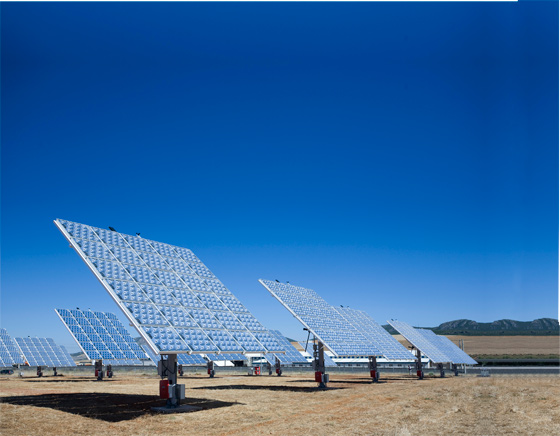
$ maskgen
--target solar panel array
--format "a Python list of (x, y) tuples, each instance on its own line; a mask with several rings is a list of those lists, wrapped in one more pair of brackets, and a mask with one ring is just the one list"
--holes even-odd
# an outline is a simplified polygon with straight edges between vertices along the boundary
[(278, 343), (240, 302), (190, 250), (142, 238), (58, 219), (54, 222), (140, 333), (154, 353), (236, 353), (281, 351)]
[(337, 312), (367, 338), (374, 343), (376, 347), (380, 350), (382, 355), (389, 360), (398, 361), (407, 361), (414, 360), (413, 354), (401, 344), (390, 334), (371, 317), (364, 311), (354, 309), (338, 307), (333, 307)]
[(15, 341), (22, 353), (26, 362), (31, 366), (65, 367), (76, 366), (75, 362), (65, 348), (60, 347), (50, 338), (28, 338), (15, 338)]
[(409, 342), (416, 348), (418, 349), (434, 363), (444, 363), (451, 362), (450, 358), (446, 353), (442, 351), (440, 346), (436, 345), (426, 338), (424, 334), (421, 333), (416, 329), (406, 323), (395, 320), (391, 320), (387, 322), (396, 330)]
[(440, 349), (448, 356), (450, 362), (457, 364), (461, 364), (474, 365), (478, 363), (477, 361), (473, 359), (466, 353), (458, 347), (450, 340), (444, 336), (436, 335), (432, 330), (426, 329), (415, 329), (427, 340)]
[(373, 344), (351, 325), (331, 306), (314, 291), (309, 289), (267, 280), (258, 280), (262, 285), (276, 298), (331, 351), (337, 356), (366, 356), (379, 355), (382, 353)]
[[(336, 362), (326, 353), (324, 353), (324, 359), (325, 367), (334, 367), (338, 366)], [(307, 342), (299, 342), (301, 346), (302, 346), (305, 351), (306, 347), (306, 343), (307, 345), (307, 353), (309, 353), (313, 358), (313, 343), (311, 342), (305, 343)], [(306, 361), (307, 363), (307, 358)]]
[(15, 364), (23, 364), (24, 362), (23, 357), (18, 347), (10, 336), (4, 328), (0, 328), (0, 367), (9, 367)]
[(119, 365), (143, 365), (141, 359), (146, 359), (145, 353), (114, 314), (76, 309), (71, 310), (63, 309), (54, 309), (89, 360), (103, 359), (106, 364)]
[(306, 363), (307, 361), (301, 354), (280, 331), (276, 330), (268, 330), (276, 339), (280, 345), (284, 348), (285, 354), (277, 353), (269, 353), (264, 356), (270, 363), (275, 363), (275, 359), (277, 356), (281, 363), (287, 365), (297, 363)]

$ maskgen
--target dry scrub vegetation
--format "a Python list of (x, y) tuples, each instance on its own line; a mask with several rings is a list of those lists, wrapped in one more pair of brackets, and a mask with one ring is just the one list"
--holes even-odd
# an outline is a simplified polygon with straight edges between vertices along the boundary
[(385, 375), (381, 383), (373, 386), (365, 376), (333, 374), (329, 391), (314, 391), (310, 374), (287, 376), (221, 376), (211, 379), (201, 375), (181, 378), (187, 389), (187, 403), (200, 405), (204, 410), (185, 414), (157, 415), (149, 411), (149, 406), (162, 403), (156, 396), (159, 379), (155, 376), (135, 377), (117, 374), (116, 379), (100, 382), (84, 377), (55, 377), (19, 379), (13, 376), (0, 378), (0, 434), (5, 435), (147, 435), (170, 434), (193, 435), (313, 434), (346, 435), (456, 435), (560, 435), (560, 376), (519, 376), (480, 378), (469, 376), (427, 379), (420, 381), (408, 376)]

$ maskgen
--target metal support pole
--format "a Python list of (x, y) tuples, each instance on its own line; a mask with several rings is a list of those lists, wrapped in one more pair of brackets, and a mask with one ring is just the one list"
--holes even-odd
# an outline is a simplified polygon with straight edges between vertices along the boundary
[(97, 379), (97, 381), (102, 381), (103, 379), (103, 363), (102, 359), (99, 359), (95, 361), (95, 375)]
[(444, 378), (445, 376), (445, 372), (443, 363), (438, 363), (437, 366), (438, 371), (439, 369), (440, 374), (440, 378)]
[(421, 351), (418, 349), (416, 349), (416, 358), (417, 356), (416, 365), (415, 364), (418, 378), (421, 380), (424, 378), (424, 374), (423, 369), (421, 358)]
[(184, 385), (177, 385), (178, 373), (177, 354), (168, 354), (166, 360), (162, 354), (162, 359), (158, 363), (158, 373), (162, 379), (160, 383), (160, 398), (166, 398), (166, 408), (177, 408), (180, 404), (180, 400), (185, 398), (184, 389)]
[(328, 374), (325, 374), (324, 351), (324, 344), (319, 341), (313, 345), (313, 356), (314, 358), (313, 365), (315, 372), (315, 380), (318, 384), (319, 388), (323, 389), (327, 388), (328, 378)]
[(372, 382), (375, 383), (379, 381), (379, 373), (377, 369), (377, 365), (376, 356), (369, 356), (368, 361), (369, 359), (369, 365), (370, 375), (372, 378)]
[(213, 378), (215, 374), (214, 366), (214, 362), (210, 360), (210, 361), (207, 362), (207, 372), (210, 378)]

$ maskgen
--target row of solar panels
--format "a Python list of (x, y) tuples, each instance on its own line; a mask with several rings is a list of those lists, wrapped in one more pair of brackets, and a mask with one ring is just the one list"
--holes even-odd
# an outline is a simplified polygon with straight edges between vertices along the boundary
[(75, 366), (74, 361), (64, 346), (59, 346), (50, 338), (18, 338), (12, 339), (4, 328), (0, 328), (0, 367), (8, 367), (18, 364), (27, 364), (30, 366), (41, 366), (60, 367)]
[[(56, 309), (57, 313), (89, 360), (103, 359), (105, 364), (120, 365), (145, 365), (146, 355), (154, 365), (160, 358), (147, 347), (143, 348), (137, 345), (133, 338), (114, 314), (98, 312), (76, 310)], [(4, 329), (0, 327), (0, 367), (8, 367), (13, 365), (26, 363), (30, 366), (49, 366), (54, 367), (75, 366), (73, 359), (63, 346), (57, 346), (51, 338), (15, 338), (15, 342)], [(267, 354), (265, 358), (273, 364), (277, 356), (283, 364), (306, 363), (306, 358), (278, 331), (270, 332), (281, 341), (286, 350), (286, 354)], [(178, 354), (178, 363), (185, 365), (203, 365), (207, 362), (200, 354)], [(245, 355), (237, 353), (227, 354), (207, 354), (207, 358), (212, 361), (243, 361), (248, 359)], [(91, 329), (82, 329), (80, 333), (76, 333), (70, 328), (77, 325), (84, 326), (89, 325)]]
[[(268, 280), (259, 280), (262, 285), (279, 301), (310, 331), (337, 356), (383, 356), (390, 360), (400, 360), (405, 361), (414, 359), (414, 355), (377, 323), (366, 313), (362, 311), (343, 307), (338, 308), (331, 306), (313, 290)], [(431, 361), (435, 363), (448, 363), (473, 365), (478, 363), (445, 337), (437, 335), (430, 330), (416, 329), (403, 322), (392, 320), (388, 323), (395, 328), (409, 342)]]
[[(172, 353), (194, 355), (220, 356), (231, 353), (263, 353), (267, 356), (285, 351), (286, 347), (282, 340), (267, 330), (190, 250), (146, 239), (63, 220), (57, 219), (55, 224), (101, 283), (145, 341), (149, 350), (155, 355)], [(336, 308), (330, 305), (313, 290), (261, 279), (261, 283), (275, 297), (337, 357), (372, 356), (383, 356), (392, 361), (411, 361), (415, 356), (364, 312), (347, 308)], [(59, 314), (64, 321), (75, 318), (69, 328), (76, 340), (84, 335), (94, 334), (92, 319), (78, 320), (73, 314)], [(88, 347), (101, 356), (120, 356), (134, 351), (119, 346), (101, 347), (98, 338), (92, 338)], [(109, 334), (112, 324), (99, 320)], [(440, 358), (435, 353), (424, 352), (432, 360)], [(438, 349), (445, 345), (440, 340)]]

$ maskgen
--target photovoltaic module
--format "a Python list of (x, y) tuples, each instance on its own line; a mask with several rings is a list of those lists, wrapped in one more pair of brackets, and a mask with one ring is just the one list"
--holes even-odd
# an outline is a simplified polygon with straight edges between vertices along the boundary
[(188, 249), (121, 233), (63, 220), (56, 219), (56, 225), (104, 287), (155, 354), (183, 353), (192, 354), (256, 353), (283, 352), (276, 340), (198, 258)]

